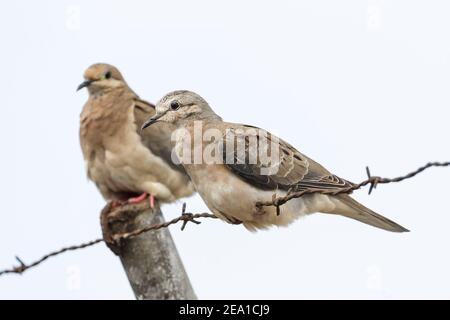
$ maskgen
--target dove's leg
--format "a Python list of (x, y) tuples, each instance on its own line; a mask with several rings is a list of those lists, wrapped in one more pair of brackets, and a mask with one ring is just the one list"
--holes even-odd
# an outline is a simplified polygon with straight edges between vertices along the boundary
[(140, 195), (135, 197), (133, 197), (130, 198), (126, 201), (130, 204), (135, 204), (145, 200), (147, 198), (148, 194), (148, 193), (145, 192)]
[(136, 197), (129, 198), (127, 202), (130, 204), (134, 204), (139, 203), (143, 201), (149, 196), (149, 200), (150, 206), (152, 209), (154, 208), (155, 198), (153, 194), (149, 194), (145, 192), (140, 195)]

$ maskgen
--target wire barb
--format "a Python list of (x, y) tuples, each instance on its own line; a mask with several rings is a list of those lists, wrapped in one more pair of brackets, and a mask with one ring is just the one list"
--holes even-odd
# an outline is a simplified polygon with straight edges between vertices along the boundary
[[(184, 202), (182, 210), (182, 215), (164, 223), (156, 224), (152, 225), (126, 233), (113, 235), (113, 240), (118, 242), (135, 237), (141, 234), (152, 230), (156, 230), (167, 227), (178, 222), (183, 221), (182, 231), (188, 222), (192, 222), (199, 225), (201, 222), (194, 219), (203, 218), (217, 218), (216, 216), (208, 213), (197, 213), (199, 214), (186, 213), (186, 205)], [(7, 274), (22, 274), (23, 272), (40, 264), (49, 258), (56, 256), (68, 251), (72, 251), (89, 247), (104, 241), (104, 238), (99, 238), (92, 241), (77, 245), (62, 248), (58, 250), (45, 255), (29, 265), (25, 264), (20, 258), (16, 256), (16, 259), (20, 264), (9, 269), (0, 270), (0, 276)]]
[(265, 206), (276, 206), (278, 215), (279, 211), (279, 207), (292, 199), (301, 197), (307, 194), (319, 193), (323, 194), (336, 195), (346, 193), (348, 194), (365, 186), (370, 184), (369, 191), (369, 195), (378, 184), (383, 184), (399, 182), (413, 177), (431, 167), (445, 167), (450, 166), (450, 161), (447, 162), (430, 162), (423, 166), (405, 175), (393, 178), (383, 178), (376, 176), (372, 176), (369, 167), (366, 167), (366, 173), (368, 177), (367, 179), (358, 184), (343, 188), (325, 189), (307, 189), (297, 192), (288, 192), (284, 197), (273, 197), (271, 201), (259, 202), (256, 203), (256, 207), (260, 209)]
[(380, 181), (381, 178), (377, 176), (372, 176), (370, 170), (368, 166), (366, 166), (366, 171), (368, 178), (367, 180), (370, 180), (370, 185), (368, 193), (369, 195), (372, 193), (373, 189), (376, 189), (377, 185)]
[(15, 266), (15, 270), (20, 274), (23, 273), (24, 270), (26, 270), (26, 264), (17, 256), (15, 256), (16, 260), (18, 261), (20, 265), (16, 267)]

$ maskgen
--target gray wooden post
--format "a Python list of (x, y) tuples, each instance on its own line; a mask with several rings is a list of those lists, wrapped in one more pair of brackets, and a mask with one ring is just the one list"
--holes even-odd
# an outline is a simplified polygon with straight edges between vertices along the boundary
[[(162, 228), (162, 229), (146, 232), (134, 238), (123, 240), (120, 246), (118, 253), (136, 298), (139, 299), (154, 299), (158, 300), (177, 299), (197, 299), (168, 228)], [(165, 222), (158, 204), (154, 209), (147, 208), (130, 210), (119, 209), (122, 219), (112, 223), (112, 230), (114, 233), (119, 232), (126, 232), (154, 224)]]

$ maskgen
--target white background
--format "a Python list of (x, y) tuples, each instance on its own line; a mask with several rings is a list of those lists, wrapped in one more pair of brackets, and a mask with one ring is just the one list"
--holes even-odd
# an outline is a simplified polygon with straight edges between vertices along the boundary
[[(0, 8), (1, 174), (0, 268), (12, 266), (16, 253), (28, 263), (50, 250), (100, 237), (99, 212), (104, 202), (93, 184), (87, 181), (78, 140), (79, 113), (86, 99), (86, 92), (75, 92), (85, 69), (94, 62), (107, 62), (118, 66), (133, 89), (145, 99), (155, 101), (173, 89), (189, 89), (200, 93), (225, 120), (262, 126), (282, 137), (338, 175), (357, 182), (366, 178), (364, 167), (369, 164), (373, 173), (389, 177), (406, 173), (431, 160), (450, 160), (449, 136), (450, 72), (449, 1), (245, 1), (99, 1), (30, 1), (3, 2)], [(298, 221), (287, 228), (276, 228), (254, 234), (239, 226), (228, 225), (220, 221), (206, 220), (199, 226), (191, 225), (182, 233), (176, 225), (171, 230), (196, 292), (200, 298), (450, 298), (450, 239), (449, 190), (450, 168), (433, 168), (413, 179), (399, 184), (379, 186), (370, 197), (365, 190), (356, 192), (355, 197), (366, 205), (411, 229), (409, 234), (393, 234), (336, 216), (316, 214)], [(119, 260), (101, 244), (94, 247), (59, 256), (22, 275), (8, 275), (0, 278), (0, 298), (134, 298)], [(189, 209), (195, 213), (207, 210), (200, 197), (187, 199)], [(167, 219), (179, 215), (182, 202), (163, 207)]]

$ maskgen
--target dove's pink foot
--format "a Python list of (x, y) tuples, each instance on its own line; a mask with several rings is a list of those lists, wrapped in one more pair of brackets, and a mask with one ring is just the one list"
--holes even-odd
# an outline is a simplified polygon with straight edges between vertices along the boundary
[(136, 197), (129, 198), (127, 201), (129, 204), (136, 204), (143, 201), (147, 198), (148, 195), (149, 194), (145, 192), (140, 195)]
[(127, 203), (131, 204), (135, 204), (139, 203), (143, 201), (149, 196), (149, 203), (151, 208), (154, 209), (155, 205), (155, 198), (153, 194), (144, 193), (136, 197), (133, 197), (128, 199)]

